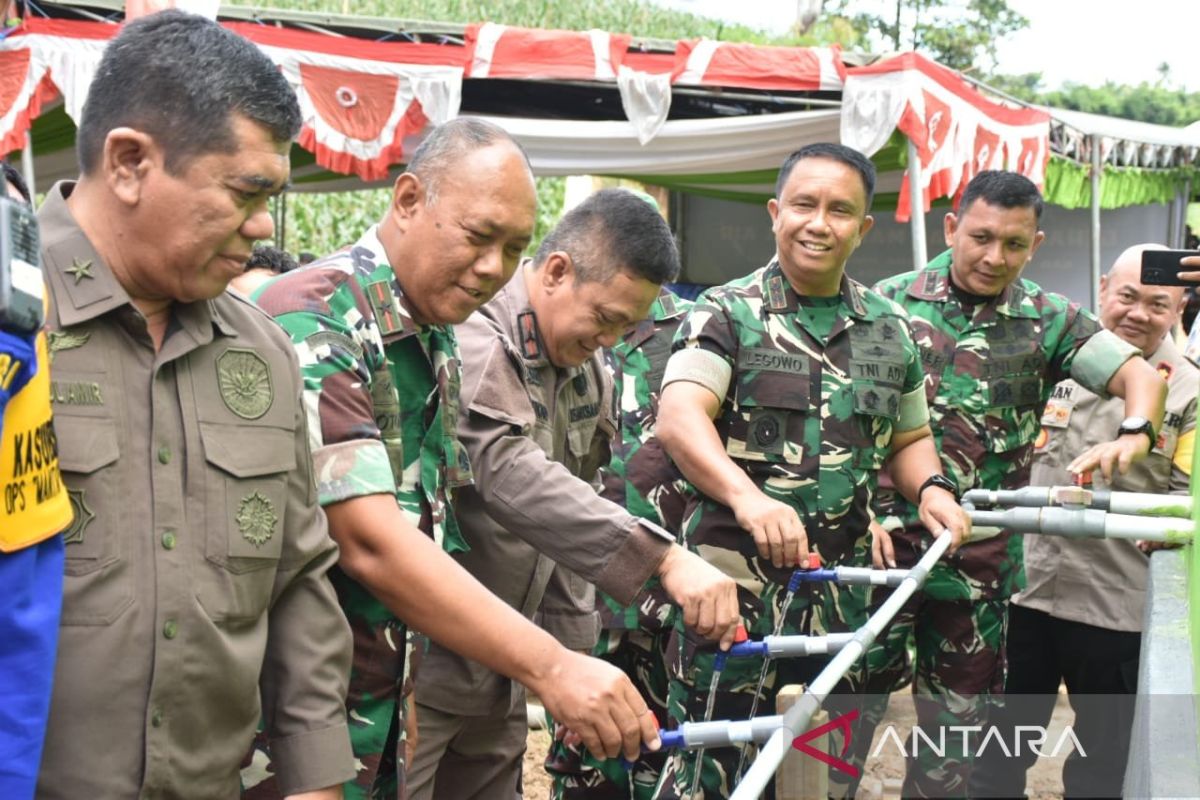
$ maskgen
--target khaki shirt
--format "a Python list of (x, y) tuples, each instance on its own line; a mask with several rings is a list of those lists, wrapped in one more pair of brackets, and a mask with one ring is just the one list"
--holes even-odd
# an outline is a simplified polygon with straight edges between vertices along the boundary
[(262, 716), (271, 742), (280, 789), (288, 793), (335, 785), (355, 776), (343, 706), (351, 651), (350, 632), (325, 574), (338, 556), (316, 501), (297, 363), (288, 339), (261, 311), (227, 293), (211, 301), (175, 305), (162, 349), (156, 353), (143, 319), (75, 222), (64, 200), (74, 185), (56, 185), (40, 212), (42, 247), (51, 304), (52, 393), (62, 473), (76, 514), (66, 538), (64, 601), (51, 711), (38, 789), (38, 798), (233, 798), (239, 793), (239, 766)]
[[(1129, 540), (1068, 539), (1054, 536), (1026, 535), (1024, 545), (1027, 588), (1012, 599), (1018, 605), (1048, 613), (1055, 617), (1119, 631), (1141, 631), (1149, 559)], [(1109, 487), (1117, 491), (1184, 494), (1188, 492), (1200, 375), (1168, 338), (1148, 360), (1169, 382), (1164, 423), (1152, 452)], [(1035, 443), (1032, 471), (1032, 486), (1071, 485), (1066, 466), (1089, 446), (1112, 440), (1126, 414), (1122, 398), (1102, 399), (1070, 379), (1055, 386), (1041, 419), (1042, 433)], [(1096, 472), (1097, 486), (1103, 480)]]
[[(613, 432), (611, 383), (599, 353), (578, 368), (560, 369), (549, 363), (538, 335), (525, 284), (527, 265), (486, 305), (456, 330), (463, 358), (463, 381), (458, 432), (469, 455), (476, 485), (456, 491), (454, 509), (469, 551), (453, 556), (496, 595), (532, 618), (558, 562), (625, 602), (630, 602), (661, 560), (672, 541), (668, 534), (656, 535), (625, 510), (598, 495), (590, 482), (609, 457), (608, 441)], [(420, 702), (449, 713), (477, 715), (507, 709), (522, 693), (507, 679), (434, 643), (423, 661), (415, 692)], [(592, 607), (578, 602), (580, 623), (593, 626)], [(575, 576), (561, 576), (566, 583), (582, 580)]]

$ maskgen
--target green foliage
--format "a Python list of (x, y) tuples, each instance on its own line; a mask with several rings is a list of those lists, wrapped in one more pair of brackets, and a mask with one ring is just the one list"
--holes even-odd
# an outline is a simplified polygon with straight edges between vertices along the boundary
[(1044, 93), (1040, 102), (1053, 106), (1171, 126), (1185, 126), (1200, 119), (1200, 92), (1189, 93), (1181, 89), (1143, 83), (1133, 86), (1107, 82), (1101, 87), (1093, 87), (1075, 83), (1065, 83), (1061, 89)]
[(360, 191), (322, 194), (308, 194), (292, 193), (287, 195), (286, 206), (287, 216), (283, 246), (289, 253), (296, 254), (303, 251), (311, 252), (318, 256), (324, 256), (343, 246), (353, 243), (371, 225), (381, 220), (388, 207), (391, 195), (390, 189), (373, 189)]
[[(597, 29), (627, 33), (641, 37), (671, 39), (705, 36), (716, 39), (762, 43), (772, 39), (767, 34), (742, 25), (732, 24), (683, 12), (661, 8), (643, 0), (464, 0), (320, 0), (274, 0), (273, 6), (288, 10), (460, 23), (492, 21), (497, 23), (530, 27), (575, 30)], [(251, 0), (232, 0), (231, 5), (263, 7)]]
[(968, 73), (979, 70), (984, 56), (995, 66), (995, 42), (1029, 25), (1028, 19), (1011, 9), (1006, 0), (969, 0), (964, 4), (947, 0), (839, 0), (831, 12), (846, 21), (857, 36), (854, 45), (870, 51), (887, 50), (917, 50), (946, 66)]

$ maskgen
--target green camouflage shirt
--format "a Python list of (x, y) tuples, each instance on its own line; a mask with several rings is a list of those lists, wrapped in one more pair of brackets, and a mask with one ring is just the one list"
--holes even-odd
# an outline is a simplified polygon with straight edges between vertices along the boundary
[(466, 549), (446, 496), (449, 489), (471, 483), (470, 463), (456, 433), (462, 362), (451, 326), (415, 324), (373, 226), (357, 243), (281, 280), (272, 281), (256, 294), (257, 303), (275, 317), (292, 338), (300, 358), (320, 502), (323, 506), (355, 497), (381, 493), (393, 493), (406, 516), (450, 552)]
[[(624, 507), (631, 513), (658, 524), (678, 536), (682, 522), (685, 482), (652, 434), (662, 380), (674, 336), (691, 304), (664, 288), (651, 306), (648, 317), (605, 354), (607, 366), (613, 377), (618, 433), (611, 445), (612, 457), (603, 474), (603, 496)], [(597, 592), (597, 607), (604, 630), (663, 630), (669, 628), (673, 606), (655, 581), (632, 605), (623, 606), (602, 592)]]
[[(950, 289), (951, 251), (944, 252), (923, 269), (880, 281), (875, 290), (901, 303), (908, 312), (926, 372), (925, 388), (934, 435), (944, 470), (962, 492), (975, 488), (1014, 488), (1029, 484), (1032, 445), (1040, 430), (1040, 415), (1055, 383), (1070, 377), (1103, 397), (1110, 377), (1138, 350), (1101, 327), (1094, 315), (1063, 297), (1043, 290), (1033, 282), (1019, 278), (993, 301), (964, 306)], [(1010, 596), (1021, 579), (1021, 537), (1002, 533), (972, 542), (934, 570), (923, 591), (935, 599), (975, 599)], [(886, 528), (903, 527), (902, 538), (915, 540), (928, 535), (920, 524), (915, 506), (887, 489), (879, 494), (876, 511)]]
[[(674, 349), (701, 348), (716, 354), (733, 370), (715, 425), (728, 454), (767, 495), (793, 506), (806, 528), (809, 543), (829, 565), (864, 561), (871, 496), (908, 396), (919, 401), (923, 377), (918, 353), (903, 309), (846, 277), (840, 287), (841, 302), (826, 338), (812, 315), (800, 313), (805, 300), (798, 296), (775, 261), (747, 276), (706, 291), (697, 301), (679, 331)], [(752, 538), (741, 529), (729, 508), (700, 498), (698, 513), (690, 500), (686, 533), (689, 543), (758, 597), (766, 584), (785, 585), (792, 571), (759, 559)], [(731, 550), (745, 559), (746, 572), (733, 566), (738, 560), (718, 553)]]

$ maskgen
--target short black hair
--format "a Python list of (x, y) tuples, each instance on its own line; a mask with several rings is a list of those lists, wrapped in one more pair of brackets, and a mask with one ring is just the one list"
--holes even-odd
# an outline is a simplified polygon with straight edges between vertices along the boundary
[(966, 213), (969, 208), (977, 199), (981, 199), (988, 204), (1006, 209), (1021, 208), (1033, 208), (1036, 220), (1040, 220), (1044, 205), (1042, 196), (1036, 185), (1028, 178), (1015, 172), (994, 170), (987, 170), (978, 173), (971, 179), (963, 192), (957, 212), (960, 216)]
[(876, 183), (876, 170), (871, 160), (858, 151), (841, 144), (828, 142), (819, 142), (804, 146), (793, 152), (786, 158), (780, 169), (775, 187), (775, 198), (779, 199), (794, 167), (799, 161), (810, 158), (822, 158), (845, 164), (859, 173), (862, 181), (866, 200), (864, 214), (870, 210)]
[(520, 145), (507, 131), (495, 124), (478, 118), (466, 116), (453, 119), (438, 126), (428, 133), (409, 161), (407, 171), (417, 176), (424, 187), (427, 206), (436, 203), (440, 176), (470, 153), (500, 143), (510, 144), (520, 153), (529, 167), (528, 156)]
[(303, 121), (295, 94), (273, 62), (252, 42), (203, 17), (175, 10), (164, 10), (132, 21), (108, 44), (90, 87), (77, 134), (77, 154), (81, 170), (86, 176), (98, 167), (107, 135), (115, 128), (126, 126), (148, 133), (164, 150), (167, 170), (177, 175), (193, 157), (234, 147), (233, 118), (238, 114), (266, 128), (278, 143), (293, 140)]
[(566, 252), (572, 259), (577, 281), (606, 283), (614, 278), (619, 270), (660, 285), (675, 278), (680, 268), (678, 251), (670, 228), (655, 208), (644, 199), (627, 190), (612, 188), (596, 192), (566, 214), (540, 244), (534, 259), (534, 268), (540, 268), (554, 251)]
[(282, 274), (297, 268), (298, 264), (286, 251), (272, 246), (257, 246), (252, 252), (245, 265), (245, 270), (256, 269), (266, 269), (275, 274)]
[(30, 191), (20, 171), (6, 161), (2, 161), (2, 165), (4, 180), (10, 185), (15, 188), (22, 197), (27, 205), (32, 205), (32, 199)]

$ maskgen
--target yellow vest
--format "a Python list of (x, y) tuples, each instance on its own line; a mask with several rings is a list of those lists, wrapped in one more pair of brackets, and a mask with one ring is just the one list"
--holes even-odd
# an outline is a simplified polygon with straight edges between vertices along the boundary
[(37, 370), (33, 378), (12, 398), (3, 412), (3, 427), (0, 431), (0, 552), (11, 552), (43, 541), (68, 527), (73, 517), (69, 496), (59, 471), (57, 444), (53, 428), (50, 400), (49, 362), (46, 336), (43, 331), (36, 336)]

